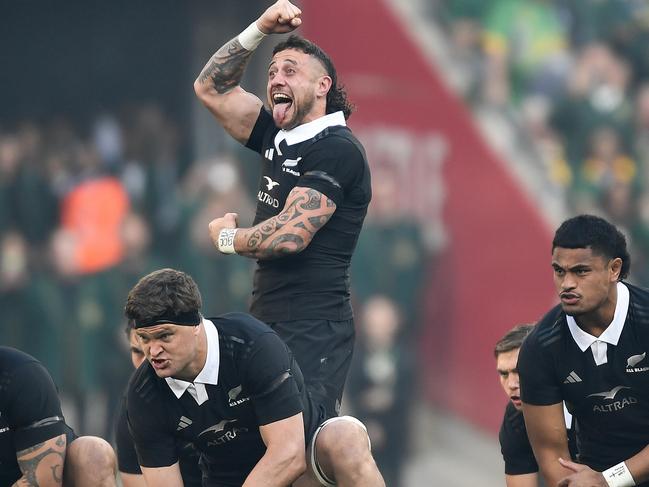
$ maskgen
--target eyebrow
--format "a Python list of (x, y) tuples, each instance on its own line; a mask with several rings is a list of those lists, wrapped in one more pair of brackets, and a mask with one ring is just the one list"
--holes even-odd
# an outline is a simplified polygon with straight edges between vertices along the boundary
[(516, 372), (517, 370), (517, 366), (512, 367), (514, 368), (509, 369), (505, 369), (497, 368), (497, 372), (503, 374), (501, 373), (505, 373)]
[[(298, 65), (297, 61), (293, 60), (294, 59), (287, 58), (282, 61), (290, 63), (296, 66)], [(276, 60), (272, 60), (269, 64), (268, 69), (270, 69), (272, 65), (277, 63), (277, 61)]]
[(172, 333), (174, 331), (170, 328), (166, 328), (153, 332), (140, 331), (136, 332), (136, 334), (141, 337), (145, 337), (149, 338), (153, 337), (155, 338), (160, 336), (164, 334)]
[[(592, 267), (590, 264), (581, 263), (575, 265), (571, 267), (568, 267), (567, 270), (572, 271), (584, 269), (588, 269)], [(567, 268), (565, 268), (556, 262), (552, 262), (552, 267), (556, 268), (565, 269)]]

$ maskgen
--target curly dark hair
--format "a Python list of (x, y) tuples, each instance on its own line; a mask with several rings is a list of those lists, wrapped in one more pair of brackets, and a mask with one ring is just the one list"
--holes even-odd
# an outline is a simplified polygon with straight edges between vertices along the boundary
[(295, 49), (312, 56), (319, 60), (332, 81), (332, 86), (327, 94), (326, 103), (326, 113), (329, 114), (339, 111), (343, 112), (345, 118), (347, 120), (356, 107), (348, 100), (344, 86), (338, 83), (337, 72), (329, 56), (318, 46), (314, 43), (302, 37), (296, 35), (292, 35), (287, 39), (277, 44), (273, 50), (273, 55), (288, 49)]
[(199, 311), (202, 305), (201, 294), (194, 280), (186, 273), (169, 268), (165, 268), (153, 272), (141, 278), (131, 290), (128, 295), (124, 311), (127, 318), (134, 323), (139, 322), (145, 322), (166, 314), (175, 314)]
[(619, 280), (626, 279), (630, 270), (631, 259), (627, 249), (626, 237), (612, 224), (600, 217), (592, 215), (579, 215), (563, 222), (556, 232), (552, 244), (552, 252), (557, 247), (572, 249), (583, 248), (590, 248), (595, 254), (604, 256), (609, 259), (621, 258), (622, 264)]

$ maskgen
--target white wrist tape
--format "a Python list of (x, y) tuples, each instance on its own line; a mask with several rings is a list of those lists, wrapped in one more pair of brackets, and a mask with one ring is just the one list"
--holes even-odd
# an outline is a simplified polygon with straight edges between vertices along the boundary
[(242, 47), (248, 51), (252, 51), (257, 48), (260, 42), (268, 35), (260, 31), (255, 22), (253, 22), (242, 32), (238, 35), (238, 40)]
[(238, 229), (234, 228), (225, 228), (220, 231), (218, 239), (218, 248), (221, 253), (226, 254), (235, 254), (234, 241)]
[(636, 484), (624, 461), (602, 472), (603, 475), (609, 487), (634, 487)]

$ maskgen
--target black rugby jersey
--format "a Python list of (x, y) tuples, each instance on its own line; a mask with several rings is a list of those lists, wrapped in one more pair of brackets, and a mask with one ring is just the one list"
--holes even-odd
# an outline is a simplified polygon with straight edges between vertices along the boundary
[[(142, 474), (139, 464), (135, 447), (128, 428), (126, 404), (126, 397), (124, 397), (121, 403), (115, 426), (115, 439), (118, 464), (119, 471), (131, 474)], [(199, 465), (199, 455), (192, 443), (185, 443), (178, 446), (179, 464), (183, 481), (185, 487), (202, 487), (202, 475)]]
[[(523, 415), (521, 411), (516, 409), (510, 400), (506, 408), (499, 433), (499, 441), (507, 475), (519, 475), (533, 473), (537, 473), (539, 469), (528, 437)], [(575, 437), (573, 428), (568, 428), (567, 433), (569, 450), (572, 458), (577, 459), (576, 450)], [(539, 482), (544, 482), (540, 478)]]
[(581, 350), (570, 332), (565, 314), (559, 305), (552, 309), (540, 322), (525, 340), (519, 354), (518, 367), (521, 383), (521, 398), (526, 403), (536, 405), (550, 405), (564, 401), (577, 423), (576, 437), (579, 461), (598, 471), (602, 471), (632, 456), (649, 444), (649, 325), (649, 291), (624, 283), (629, 291), (629, 306), (617, 345), (607, 344), (606, 363), (597, 366), (591, 349)]
[(266, 322), (312, 319), (346, 320), (351, 318), (349, 267), (371, 197), (370, 173), (364, 149), (346, 126), (342, 112), (333, 113), (285, 132), (274, 125), (272, 117), (263, 107), (246, 146), (262, 154), (262, 170), (258, 194), (255, 225), (277, 215), (284, 207), (288, 195), (295, 186), (312, 188), (329, 197), (336, 205), (336, 210), (326, 225), (317, 232), (309, 245), (302, 252), (268, 260), (258, 260), (254, 280), (251, 314)]
[(501, 427), (499, 433), (499, 440), (502, 454), (505, 465), (505, 473), (509, 475), (518, 475), (538, 472), (538, 466), (531, 447), (527, 433), (522, 412), (516, 409), (510, 401), (506, 407)]
[[(175, 396), (165, 380), (158, 377), (147, 361), (134, 373), (129, 384), (127, 407), (129, 428), (134, 441), (140, 465), (147, 467), (170, 466), (178, 460), (177, 447), (178, 443), (192, 443), (200, 454), (200, 465), (206, 478), (204, 486), (240, 486), (266, 451), (258, 427), (304, 412), (306, 438), (310, 438), (321, 421), (305, 391), (302, 375), (287, 347), (267, 325), (244, 313), (230, 313), (210, 319), (218, 331), (219, 354), (218, 385), (204, 385), (209, 399), (199, 406), (187, 390), (179, 399)], [(211, 326), (208, 320), (205, 326)]]
[(16, 457), (16, 453), (68, 432), (69, 428), (65, 425), (56, 388), (48, 372), (35, 358), (21, 351), (8, 347), (0, 346), (0, 486), (10, 486), (22, 476)]

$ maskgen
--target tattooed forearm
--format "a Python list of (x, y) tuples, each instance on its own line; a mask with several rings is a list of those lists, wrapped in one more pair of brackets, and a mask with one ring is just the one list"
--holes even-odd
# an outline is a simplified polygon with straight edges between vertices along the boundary
[(237, 38), (234, 38), (218, 50), (211, 58), (203, 69), (198, 78), (200, 83), (212, 82), (215, 89), (219, 94), (224, 94), (240, 84), (246, 66), (252, 52), (243, 48)]
[(47, 487), (62, 486), (62, 481), (63, 467), (65, 459), (66, 443), (65, 434), (58, 437), (39, 444), (21, 451), (17, 453), (17, 460), (23, 476), (13, 485), (17, 487)]
[[(300, 252), (308, 246), (316, 232), (326, 224), (333, 214), (336, 208), (335, 203), (326, 196), (316, 190), (298, 187), (292, 190), (281, 213), (249, 229), (240, 229), (237, 235), (237, 242), (243, 242), (242, 246), (237, 245), (237, 254), (259, 259), (269, 259)], [(241, 248), (245, 244), (245, 248)]]

